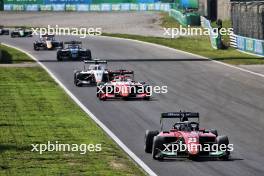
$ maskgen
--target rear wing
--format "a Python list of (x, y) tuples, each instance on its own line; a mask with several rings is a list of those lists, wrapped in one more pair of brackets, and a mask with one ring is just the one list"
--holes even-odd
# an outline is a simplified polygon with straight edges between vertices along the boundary
[(166, 112), (168, 113), (163, 113), (161, 114), (161, 118), (199, 118), (199, 113), (197, 112)]
[(67, 44), (82, 44), (82, 42), (80, 41), (68, 41), (63, 43)]
[(134, 80), (134, 71), (124, 70), (113, 70), (115, 71), (110, 71), (108, 72), (109, 78), (110, 81), (114, 79), (115, 76), (124, 75), (132, 75), (132, 79)]
[(163, 119), (180, 119), (180, 122), (183, 122), (188, 121), (189, 118), (194, 118), (198, 119), (198, 123), (199, 121), (199, 113), (197, 112), (166, 112), (168, 113), (163, 113), (162, 112), (160, 121), (161, 127), (161, 132), (163, 129)]
[(109, 74), (116, 75), (126, 75), (130, 74), (133, 75), (134, 73), (134, 71), (124, 70), (116, 70), (112, 71), (109, 71)]
[(84, 63), (87, 64), (94, 64), (98, 65), (99, 64), (107, 64), (107, 61), (103, 60), (85, 60)]
[(45, 35), (41, 35), (42, 39), (44, 37), (55, 37), (55, 35), (43, 34)]

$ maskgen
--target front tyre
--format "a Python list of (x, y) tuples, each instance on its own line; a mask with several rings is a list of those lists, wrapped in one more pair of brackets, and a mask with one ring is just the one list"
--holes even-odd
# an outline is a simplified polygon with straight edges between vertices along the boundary
[(164, 145), (163, 147), (164, 142), (164, 138), (161, 136), (155, 136), (153, 141), (152, 156), (154, 160), (162, 160), (164, 159), (162, 155), (161, 154), (162, 149), (163, 151)]
[(150, 153), (152, 152), (153, 142), (154, 137), (158, 135), (159, 133), (159, 131), (151, 131), (147, 130), (145, 134), (145, 148), (144, 148), (146, 153)]
[(230, 156), (230, 151), (228, 150), (229, 140), (227, 136), (217, 136), (216, 140), (218, 147), (219, 151), (220, 150), (220, 146), (221, 146), (225, 145), (226, 147), (226, 149), (225, 150), (221, 150), (225, 152), (225, 155), (221, 156), (220, 159), (224, 160), (228, 160)]

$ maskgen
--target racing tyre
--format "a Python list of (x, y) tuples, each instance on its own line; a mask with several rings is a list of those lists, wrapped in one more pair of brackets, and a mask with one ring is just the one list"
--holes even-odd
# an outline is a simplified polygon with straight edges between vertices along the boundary
[(39, 51), (39, 48), (34, 44), (33, 46), (35, 51)]
[[(222, 144), (226, 145), (226, 147), (228, 147), (229, 143), (229, 140), (227, 136), (218, 136), (216, 139), (216, 141), (218, 145), (219, 148)], [(228, 151), (228, 149), (225, 150), (225, 155), (220, 157), (220, 159), (227, 160), (228, 160), (230, 155), (230, 151)]]
[(216, 129), (210, 129), (209, 132), (214, 133), (212, 134), (216, 135), (217, 138), (218, 134), (218, 133)]
[(74, 73), (74, 82), (75, 86), (80, 87), (82, 87), (82, 84), (80, 83), (78, 83), (77, 77), (80, 72), (78, 71)]
[(59, 52), (58, 54), (57, 52), (57, 61), (62, 61), (62, 59)]
[(88, 60), (92, 60), (92, 57), (90, 49), (89, 51), (88, 49), (86, 54), (88, 59)]
[(163, 149), (164, 148), (163, 143), (164, 145), (164, 137), (160, 136), (155, 136), (153, 142), (152, 155), (153, 159), (158, 160), (163, 160), (163, 156), (159, 154)]
[(99, 100), (104, 101), (106, 101), (107, 98), (102, 96), (104, 95), (101, 93), (100, 92), (98, 96)]
[(159, 133), (159, 131), (151, 131), (147, 130), (145, 134), (145, 151), (146, 153), (150, 153), (152, 152), (153, 142), (154, 137), (158, 135)]

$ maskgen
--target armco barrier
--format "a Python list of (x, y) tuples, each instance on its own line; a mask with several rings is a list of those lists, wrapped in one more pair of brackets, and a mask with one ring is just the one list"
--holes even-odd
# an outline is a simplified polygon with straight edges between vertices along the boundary
[(131, 3), (124, 3), (116, 4), (105, 3), (101, 4), (27, 4), (23, 5), (17, 4), (5, 4), (4, 6), (4, 10), (7, 11), (34, 11), (38, 10), (43, 11), (80, 11), (84, 12), (93, 11), (164, 11), (168, 12), (170, 10), (171, 4), (169, 3), (135, 3), (137, 4)]
[(202, 16), (201, 17), (201, 25), (204, 29), (205, 28), (209, 29), (210, 33), (210, 40), (211, 44), (214, 49), (220, 49), (222, 44), (221, 37), (221, 36), (214, 32), (213, 27), (212, 29), (211, 22), (209, 20)]
[(169, 10), (169, 15), (179, 22), (181, 24), (185, 26), (192, 25), (196, 25), (196, 26), (200, 25), (200, 15), (196, 13), (185, 13), (185, 14), (178, 10), (172, 9)]
[(230, 46), (246, 52), (259, 55), (264, 56), (264, 40), (261, 40), (245, 37), (233, 34), (230, 37)]

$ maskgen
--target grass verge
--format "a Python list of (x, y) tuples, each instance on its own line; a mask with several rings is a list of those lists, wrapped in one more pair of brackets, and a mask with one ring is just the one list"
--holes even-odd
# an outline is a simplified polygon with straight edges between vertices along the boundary
[(106, 36), (116, 37), (121, 38), (125, 38), (137, 40), (162, 45), (180, 50), (196, 54), (219, 61), (234, 65), (247, 65), (260, 64), (264, 64), (264, 59), (263, 59), (259, 57), (250, 55), (243, 53), (240, 52), (232, 48), (229, 48), (225, 50), (216, 50), (212, 48), (208, 37), (180, 37), (176, 39), (171, 39), (156, 37), (148, 37), (136, 35), (122, 34), (103, 34)]
[(17, 63), (30, 62), (34, 62), (33, 60), (28, 57), (25, 53), (22, 53), (17, 50), (14, 49), (0, 44), (0, 52), (2, 52), (2, 57), (0, 59), (0, 64)]
[[(246, 54), (238, 51), (232, 48), (229, 48), (225, 50), (216, 50), (212, 48), (210, 42), (209, 37), (205, 36), (198, 36), (180, 37), (175, 39), (171, 39), (158, 37), (148, 37), (136, 35), (124, 34), (110, 34), (106, 33), (103, 35), (107, 36), (132, 39), (162, 45), (180, 50), (196, 54), (215, 60), (224, 62), (229, 64), (236, 65), (245, 65), (264, 64), (264, 59), (259, 57)], [(161, 21), (160, 26), (167, 28), (179, 28), (181, 25), (166, 13), (161, 13)], [(230, 21), (223, 21), (223, 27), (227, 28), (231, 26)], [(224, 37), (225, 42), (228, 42), (230, 40), (226, 37)]]
[[(111, 175), (145, 175), (126, 155), (81, 109), (75, 104), (49, 76), (41, 67), (24, 68), (2, 67), (0, 70), (0, 131), (0, 175), (17, 175), (21, 176), (26, 175)], [(47, 144), (48, 140), (55, 144), (57, 140), (59, 144), (102, 144), (102, 152), (88, 152), (82, 155), (80, 151), (72, 152), (44, 152), (42, 155), (37, 152), (31, 152), (32, 148), (31, 144)], [(9, 50), (4, 50), (11, 55), (15, 53), (23, 54), (18, 51)], [(30, 60), (30, 58), (25, 59)]]

